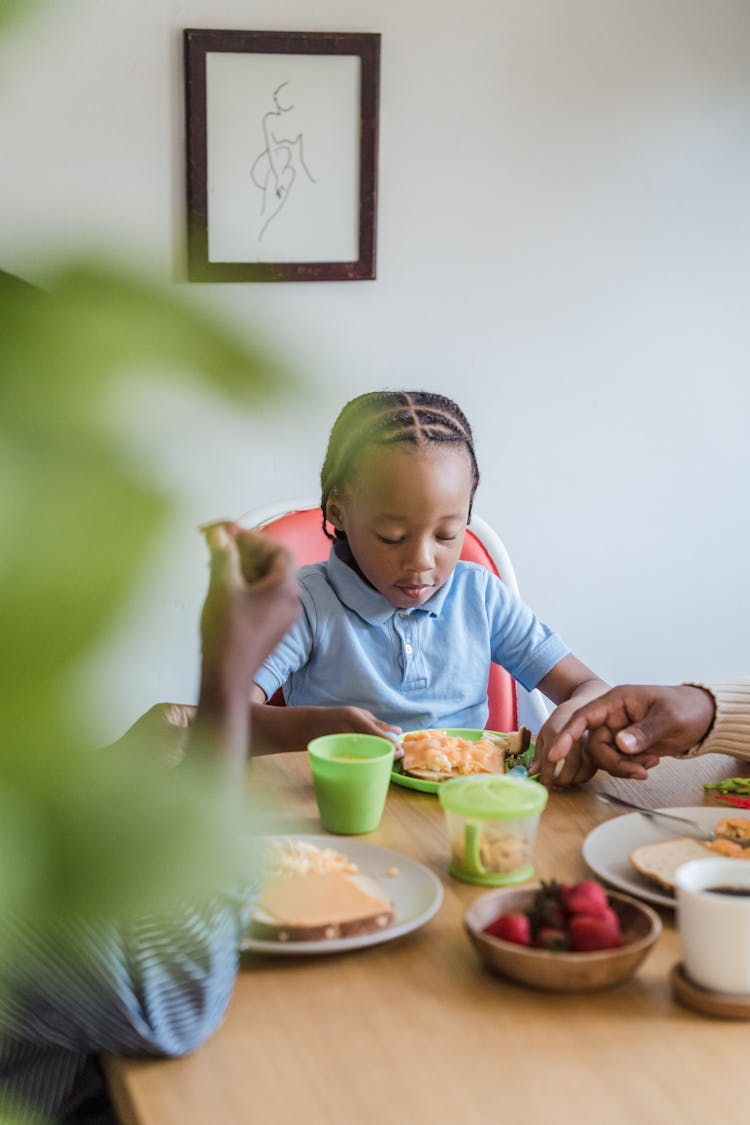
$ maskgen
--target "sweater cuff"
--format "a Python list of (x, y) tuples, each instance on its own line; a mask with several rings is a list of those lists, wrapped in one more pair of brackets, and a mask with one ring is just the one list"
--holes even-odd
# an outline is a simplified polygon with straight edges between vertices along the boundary
[(714, 721), (708, 733), (701, 742), (682, 755), (687, 758), (710, 753), (720, 753), (743, 759), (750, 759), (750, 679), (710, 684), (706, 684), (695, 682), (688, 685), (702, 688), (710, 692), (714, 699), (716, 707)]

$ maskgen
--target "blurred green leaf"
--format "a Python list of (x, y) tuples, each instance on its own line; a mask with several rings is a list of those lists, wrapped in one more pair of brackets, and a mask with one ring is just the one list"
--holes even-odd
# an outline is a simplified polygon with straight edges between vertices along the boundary
[(89, 755), (62, 752), (34, 781), (36, 838), (39, 844), (33, 857), (35, 896), (33, 907), (38, 923), (53, 926), (59, 917), (118, 918), (174, 905), (189, 896), (199, 900), (243, 877), (237, 843), (238, 824), (228, 815), (220, 784), (210, 771), (168, 770), (150, 755), (94, 751)]
[(100, 415), (114, 385), (141, 368), (162, 367), (169, 375), (181, 371), (245, 400), (290, 382), (288, 374), (269, 353), (159, 287), (106, 267), (78, 266), (62, 272), (48, 293), (0, 280), (0, 467), (5, 468), (0, 486), (0, 532), (4, 545), (0, 571), (0, 613), (5, 627), (0, 633), (0, 699), (23, 713), (30, 688), (36, 692), (93, 641), (111, 615), (140, 565), (166, 512), (165, 501), (146, 488), (137, 469), (112, 444), (111, 430), (104, 434)]
[[(242, 822), (228, 813), (224, 784), (206, 768), (166, 769), (152, 745), (123, 744), (109, 750), (91, 750), (91, 732), (73, 714), (64, 693), (73, 667), (111, 624), (170, 510), (169, 500), (145, 479), (108, 412), (132, 376), (159, 374), (202, 383), (243, 404), (293, 385), (288, 371), (250, 329), (240, 332), (200, 308), (188, 287), (178, 291), (105, 261), (58, 267), (39, 289), (0, 271), (0, 862), (0, 911), (55, 944), (62, 918), (118, 920), (168, 908), (186, 898), (198, 901), (246, 876), (242, 846)], [(26, 944), (13, 945), (11, 926), (0, 930), (0, 991), (15, 986)], [(0, 0), (0, 34), (16, 19), (43, 6), (43, 0)]]
[(12, 511), (2, 521), (2, 533), (6, 545), (0, 592), (0, 667), (5, 672), (0, 682), (0, 700), (11, 701), (33, 679), (35, 686), (50, 685), (93, 640), (116, 608), (168, 508), (165, 500), (132, 481), (132, 474), (92, 438), (72, 442), (68, 450), (53, 443), (29, 442), (12, 448), (18, 486)]
[(201, 896), (239, 874), (236, 830), (212, 781), (185, 769), (167, 772), (139, 752), (86, 752), (93, 741), (84, 726), (74, 724), (64, 690), (69, 671), (108, 626), (144, 561), (169, 510), (168, 500), (149, 485), (107, 413), (116, 388), (126, 387), (131, 376), (158, 371), (173, 379), (198, 380), (244, 403), (291, 384), (289, 374), (266, 347), (197, 307), (187, 292), (181, 294), (108, 264), (71, 265), (53, 274), (44, 291), (0, 274), (0, 620), (0, 713), (2, 717), (0, 795), (13, 813), (0, 819), (0, 852), (13, 858), (14, 879), (4, 879), (0, 862), (0, 906), (50, 928), (61, 915), (132, 914), (188, 895)]
[(44, 293), (0, 281), (0, 361), (3, 371), (0, 404), (5, 425), (15, 425), (32, 440), (48, 439), (67, 442), (94, 423), (104, 392), (115, 378), (132, 371), (158, 368), (168, 374), (180, 372), (183, 378), (199, 378), (245, 402), (256, 401), (261, 394), (290, 385), (289, 373), (266, 348), (214, 318), (187, 298), (178, 299), (172, 291), (102, 264), (74, 264), (52, 276)]
[(5, 32), (13, 21), (30, 15), (32, 11), (42, 7), (49, 0), (0, 0), (0, 33)]

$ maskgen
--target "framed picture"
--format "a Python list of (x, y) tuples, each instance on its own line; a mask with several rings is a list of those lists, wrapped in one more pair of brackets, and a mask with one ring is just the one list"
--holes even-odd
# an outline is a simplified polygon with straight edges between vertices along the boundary
[(373, 279), (375, 274), (380, 35), (186, 29), (184, 33), (187, 146), (188, 274), (193, 281), (308, 281)]

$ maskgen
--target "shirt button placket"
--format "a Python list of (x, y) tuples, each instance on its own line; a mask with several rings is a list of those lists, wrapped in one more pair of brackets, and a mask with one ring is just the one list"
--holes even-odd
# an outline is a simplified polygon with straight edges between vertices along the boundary
[(401, 663), (403, 671), (402, 684), (403, 690), (411, 692), (422, 690), (426, 685), (421, 666), (422, 659), (420, 654), (419, 637), (419, 620), (415, 614), (403, 612), (398, 614), (394, 621), (395, 631), (399, 639), (401, 652)]
[(414, 619), (412, 615), (406, 613), (404, 625), (403, 646), (405, 675), (404, 679), (406, 684), (410, 684), (414, 677), (413, 657), (414, 647), (409, 638), (411, 637), (413, 627)]
[(403, 671), (403, 685), (406, 686), (410, 678), (411, 669), (410, 666), (410, 658), (413, 652), (413, 645), (408, 641), (410, 616), (408, 613), (402, 612), (397, 614), (397, 621), (394, 619), (395, 631), (399, 639), (401, 651), (401, 659)]

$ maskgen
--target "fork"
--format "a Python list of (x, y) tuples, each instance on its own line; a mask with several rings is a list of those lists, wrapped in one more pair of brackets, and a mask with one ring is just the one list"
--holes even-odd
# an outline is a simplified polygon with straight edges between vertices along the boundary
[(673, 824), (676, 823), (690, 830), (701, 839), (711, 841), (716, 840), (716, 834), (708, 830), (697, 822), (691, 819), (666, 813), (660, 811), (635, 804), (611, 793), (600, 791), (596, 795), (599, 799), (606, 803), (627, 808), (638, 812), (649, 819), (667, 821)]

